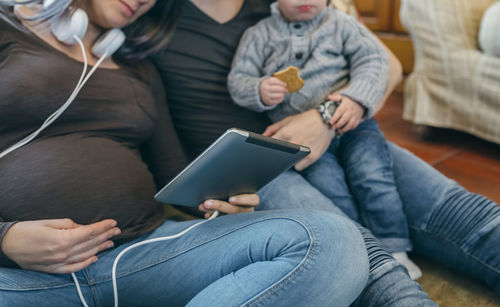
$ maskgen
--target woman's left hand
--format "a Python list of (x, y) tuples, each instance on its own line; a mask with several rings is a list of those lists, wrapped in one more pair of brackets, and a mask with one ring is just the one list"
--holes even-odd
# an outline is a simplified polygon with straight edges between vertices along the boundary
[(205, 212), (204, 217), (208, 219), (215, 210), (216, 210), (222, 213), (231, 214), (241, 213), (246, 212), (253, 212), (256, 206), (258, 206), (260, 201), (258, 194), (242, 194), (240, 195), (236, 195), (229, 198), (228, 202), (220, 200), (207, 200), (202, 203), (198, 207), (200, 211)]

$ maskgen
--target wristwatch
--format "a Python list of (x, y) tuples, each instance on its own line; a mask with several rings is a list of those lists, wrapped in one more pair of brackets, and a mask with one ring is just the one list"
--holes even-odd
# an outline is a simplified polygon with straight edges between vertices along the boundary
[(336, 110), (340, 103), (341, 102), (329, 100), (324, 100), (326, 101), (321, 102), (316, 108), (320, 114), (322, 119), (324, 123), (331, 127), (330, 119), (331, 119)]

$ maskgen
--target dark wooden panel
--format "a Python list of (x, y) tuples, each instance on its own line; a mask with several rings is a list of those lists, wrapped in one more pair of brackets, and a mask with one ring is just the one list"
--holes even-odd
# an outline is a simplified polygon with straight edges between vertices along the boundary
[(413, 71), (414, 63), (414, 53), (413, 46), (411, 40), (408, 36), (389, 33), (376, 33), (379, 37), (384, 43), (396, 56), (402, 64), (404, 73), (408, 74)]
[(393, 0), (353, 0), (353, 1), (361, 16), (363, 21), (370, 30), (377, 31), (389, 31), (391, 27), (391, 15), (392, 17), (391, 9)]
[(401, 5), (401, 0), (395, 0), (393, 9), (392, 20), (392, 29), (396, 32), (402, 33), (406, 33), (406, 30), (403, 26), (400, 21), (399, 14), (400, 9)]

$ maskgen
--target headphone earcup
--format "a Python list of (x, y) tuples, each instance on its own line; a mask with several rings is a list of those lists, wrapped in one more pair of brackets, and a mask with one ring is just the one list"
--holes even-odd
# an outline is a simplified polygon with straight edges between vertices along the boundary
[(70, 14), (64, 14), (55, 20), (51, 21), (51, 27), (53, 35), (61, 42), (70, 45), (78, 43), (73, 37), (75, 34), (78, 38), (82, 39), (85, 34), (87, 30), (88, 24), (88, 18), (86, 13), (82, 9), (78, 9)]
[(118, 50), (125, 41), (125, 35), (120, 29), (114, 28), (108, 31), (104, 34), (93, 44), (92, 51), (93, 55), (99, 58), (105, 54), (108, 56), (110, 56)]

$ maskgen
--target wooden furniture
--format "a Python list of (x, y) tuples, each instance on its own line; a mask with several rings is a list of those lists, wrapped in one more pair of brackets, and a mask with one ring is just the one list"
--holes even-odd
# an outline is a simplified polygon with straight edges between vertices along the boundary
[[(375, 32), (376, 35), (389, 47), (402, 63), (404, 75), (407, 75), (413, 71), (414, 57), (412, 42), (408, 34), (402, 25), (399, 18), (399, 13), (401, 4), (401, 0), (353, 0), (362, 20), (369, 29)], [(397, 89), (402, 91), (402, 85)]]

